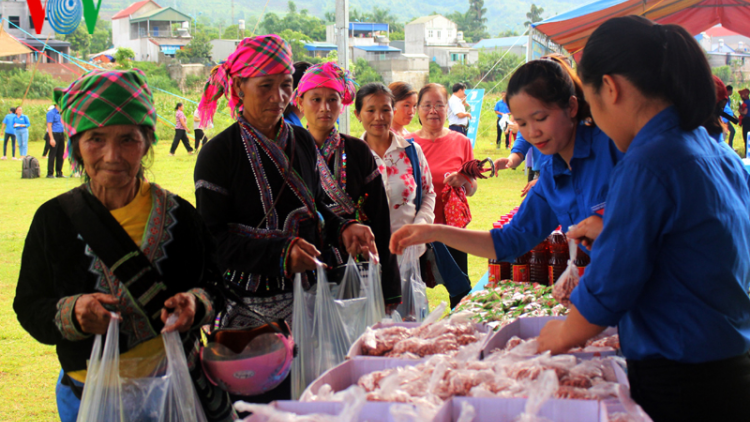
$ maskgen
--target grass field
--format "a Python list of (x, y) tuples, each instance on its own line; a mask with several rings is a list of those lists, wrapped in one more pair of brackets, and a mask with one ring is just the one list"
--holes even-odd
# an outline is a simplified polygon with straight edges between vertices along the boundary
[[(0, 421), (56, 421), (57, 417), (54, 388), (60, 367), (53, 347), (40, 344), (21, 328), (12, 309), (24, 240), (35, 211), (42, 203), (80, 184), (81, 179), (46, 179), (46, 158), (40, 161), (42, 168), (42, 179), (21, 180), (21, 161), (0, 161), (0, 281)], [(470, 201), (473, 218), (470, 228), (489, 229), (494, 221), (521, 202), (520, 191), (525, 184), (525, 175), (520, 171), (505, 171), (497, 178), (490, 180), (479, 180), (479, 191)], [(155, 148), (155, 159), (148, 176), (150, 180), (194, 203), (193, 172), (196, 157), (187, 155), (183, 147), (179, 148), (176, 157), (168, 157), (168, 151), (171, 143), (170, 128), (159, 128), (161, 140)], [(496, 150), (494, 142), (495, 133), (494, 126), (495, 120), (490, 113), (482, 123), (475, 151), (476, 158), (492, 157), (497, 158), (507, 154), (506, 149)], [(469, 257), (470, 279), (475, 283), (486, 270), (486, 260)], [(447, 301), (447, 294), (442, 286), (428, 292), (432, 307), (442, 300)], [(29, 154), (41, 158), (44, 143), (40, 137), (30, 141)], [(352, 118), (352, 134), (362, 134), (362, 127)], [(33, 106), (43, 111), (48, 101), (34, 101)], [(488, 104), (495, 102), (489, 99), (485, 106), (485, 117)], [(69, 176), (70, 170), (66, 166), (64, 173)], [(4, 108), (5, 102), (0, 100), (0, 107)], [(208, 134), (218, 133), (218, 128)]]

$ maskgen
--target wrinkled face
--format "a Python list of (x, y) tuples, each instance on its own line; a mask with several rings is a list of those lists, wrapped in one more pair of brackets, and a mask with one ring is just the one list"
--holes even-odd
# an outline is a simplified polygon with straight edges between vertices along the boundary
[(400, 101), (396, 102), (394, 109), (394, 121), (393, 123), (404, 127), (411, 123), (412, 120), (416, 113), (417, 107), (417, 94), (412, 94), (412, 95)]
[(569, 107), (561, 108), (555, 104), (548, 104), (529, 95), (524, 91), (510, 98), (509, 107), (523, 137), (545, 155), (553, 155), (569, 147), (576, 124), (575, 117), (577, 113), (577, 100), (573, 100)]
[(137, 125), (114, 125), (101, 128), (91, 129), (84, 132), (79, 140), (79, 149), (86, 173), (91, 179), (92, 184), (109, 189), (122, 188), (135, 181), (141, 166), (141, 161), (148, 150), (145, 137)]
[(441, 128), (444, 126), (447, 116), (447, 99), (438, 91), (433, 89), (423, 94), (422, 97), (421, 102), (418, 107), (420, 120), (423, 126), (434, 129)]
[(339, 93), (333, 89), (325, 87), (320, 87), (305, 92), (299, 102), (299, 106), (305, 117), (310, 128), (330, 131), (335, 125), (337, 119), (341, 113), (343, 107), (341, 97)]
[(250, 78), (243, 82), (236, 78), (234, 82), (235, 91), (239, 93), (240, 91), (245, 95), (242, 99), (244, 110), (243, 115), (251, 124), (259, 126), (270, 126), (278, 122), (281, 118), (285, 109), (289, 103), (293, 89), (293, 79), (292, 75), (279, 74), (268, 76)]
[(356, 115), (362, 123), (365, 130), (369, 136), (380, 138), (384, 136), (390, 131), (390, 127), (394, 116), (392, 100), (388, 95), (381, 93), (368, 95), (363, 100), (362, 110)]

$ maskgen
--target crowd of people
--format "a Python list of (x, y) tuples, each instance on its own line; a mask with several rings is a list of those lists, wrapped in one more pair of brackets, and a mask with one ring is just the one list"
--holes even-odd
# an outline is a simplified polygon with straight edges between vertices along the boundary
[[(48, 114), (50, 145), (55, 149), (62, 125), (70, 138), (73, 158), (84, 170), (84, 185), (42, 204), (34, 217), (24, 248), (14, 307), (21, 325), (40, 342), (56, 345), (61, 367), (56, 395), (62, 421), (75, 420), (86, 377), (86, 363), (96, 334), (105, 333), (113, 310), (121, 318), (120, 351), (124, 357), (159, 348), (159, 331), (181, 332), (190, 373), (208, 420), (234, 420), (233, 400), (261, 403), (291, 398), (288, 367), (268, 389), (251, 395), (221, 389), (222, 382), (208, 382), (199, 362), (199, 327), (212, 324), (214, 330), (254, 330), (274, 321), (291, 327), (295, 274), (308, 289), (321, 260), (334, 280), (349, 256), (381, 262), (383, 298), (389, 312), (402, 301), (401, 255), (406, 247), (447, 247), (460, 272), (467, 273), (467, 253), (508, 262), (527, 252), (560, 225), (591, 252), (591, 263), (572, 295), (568, 319), (548, 323), (539, 337), (539, 352), (562, 353), (613, 326), (618, 326), (633, 397), (655, 421), (692, 420), (703, 415), (729, 421), (747, 413), (744, 399), (750, 398), (750, 263), (750, 176), (726, 143), (716, 142), (705, 128), (720, 123), (716, 108), (725, 109), (705, 57), (695, 40), (678, 25), (658, 25), (637, 16), (607, 20), (589, 39), (577, 72), (561, 57), (530, 61), (514, 72), (498, 108), (498, 145), (507, 127), (515, 125), (526, 152), (514, 148), (509, 158), (498, 160), (502, 169), (518, 166), (528, 151), (535, 151), (535, 183), (512, 221), (501, 229), (474, 231), (446, 224), (444, 193), (454, 188), (473, 196), (479, 184), (460, 169), (475, 158), (466, 131), (469, 122), (464, 85), (453, 86), (450, 98), (444, 86), (429, 83), (417, 91), (405, 83), (356, 85), (352, 75), (335, 64), (293, 63), (289, 43), (274, 35), (245, 38), (226, 62), (213, 70), (195, 114), (196, 148), (224, 96), (235, 122), (203, 145), (194, 168), (196, 206), (144, 178), (144, 164), (152, 153), (156, 115), (150, 88), (141, 71), (91, 72), (55, 94), (57, 108)], [(352, 104), (365, 132), (360, 137), (338, 132), (336, 122), (345, 107)], [(177, 129), (170, 156), (181, 139), (190, 154), (183, 104), (176, 105)], [(472, 288), (467, 282), (446, 284), (453, 306)], [(12, 119), (16, 136), (29, 124), (18, 109)], [(411, 134), (406, 128), (417, 115), (421, 128)], [(165, 325), (170, 314), (178, 315), (177, 323)]]

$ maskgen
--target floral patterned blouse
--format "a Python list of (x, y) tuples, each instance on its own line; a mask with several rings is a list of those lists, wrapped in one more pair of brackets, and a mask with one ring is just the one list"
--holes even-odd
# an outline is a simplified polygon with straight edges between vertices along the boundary
[(413, 177), (412, 164), (407, 156), (405, 150), (410, 144), (402, 137), (392, 133), (392, 143), (382, 158), (374, 151), (372, 152), (382, 176), (389, 204), (391, 227), (392, 232), (407, 224), (432, 224), (434, 220), (434, 209), (436, 196), (432, 183), (432, 176), (421, 148), (415, 141), (414, 145), (419, 156), (422, 179), (422, 203), (418, 214), (414, 202), (416, 198), (416, 184)]

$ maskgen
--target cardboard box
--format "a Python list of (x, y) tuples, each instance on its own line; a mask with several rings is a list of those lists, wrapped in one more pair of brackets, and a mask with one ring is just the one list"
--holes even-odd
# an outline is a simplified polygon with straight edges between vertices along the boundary
[[(540, 332), (546, 323), (552, 320), (564, 320), (565, 316), (557, 317), (550, 316), (546, 317), (530, 317), (520, 318), (513, 322), (503, 327), (489, 338), (482, 349), (480, 360), (491, 354), (493, 350), (504, 348), (509, 340), (515, 336), (524, 340), (538, 336)], [(595, 357), (599, 357), (612, 356), (616, 355), (616, 351), (604, 351), (600, 352), (578, 352), (570, 354), (582, 359), (591, 359)], [(606, 336), (617, 334), (617, 328), (610, 327), (601, 334)]]
[[(361, 345), (363, 336), (360, 336), (351, 346), (347, 354), (347, 359), (359, 359), (376, 360), (395, 359), (388, 357), (363, 355), (361, 351)], [(373, 330), (383, 328), (398, 326), (408, 328), (414, 328), (419, 327), (422, 323), (409, 322), (404, 323), (391, 323), (389, 324), (377, 323), (371, 327)], [(483, 324), (476, 324), (477, 331), (481, 333), (490, 333), (491, 329), (487, 326)], [(419, 362), (426, 361), (431, 355), (420, 359), (411, 359), (418, 363)], [(488, 334), (485, 339), (480, 339), (481, 344), (487, 342), (492, 334)], [(395, 358), (398, 359), (407, 359), (405, 358)]]

